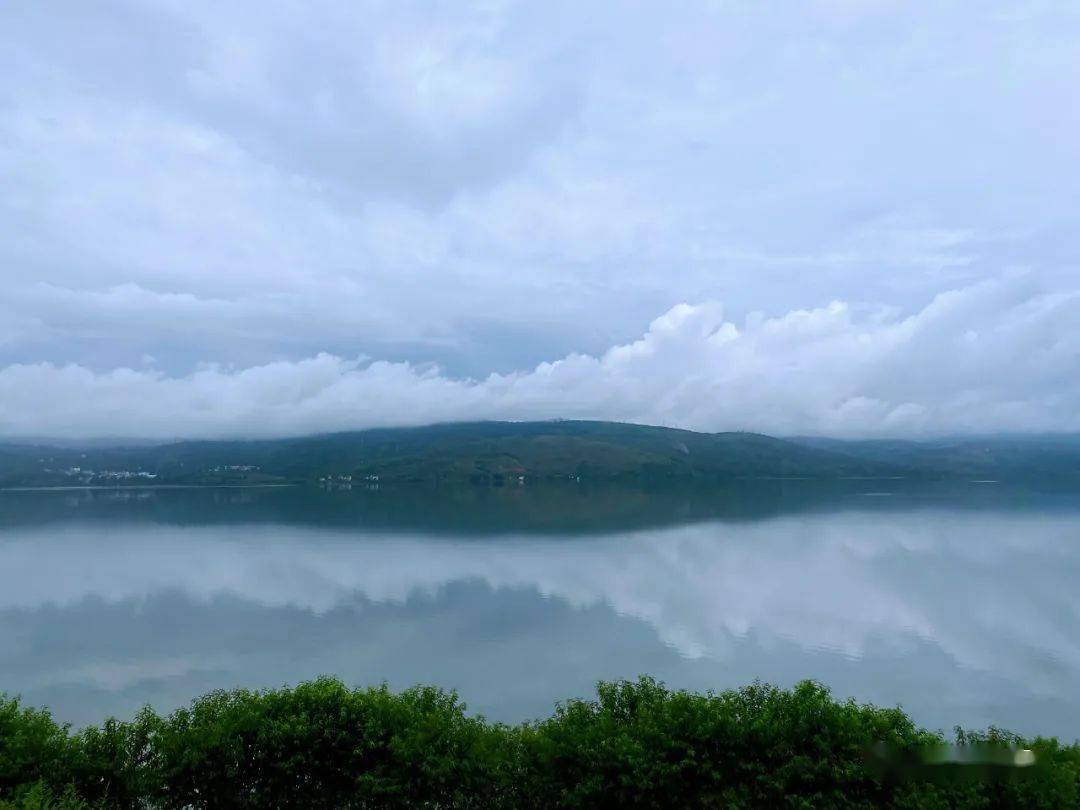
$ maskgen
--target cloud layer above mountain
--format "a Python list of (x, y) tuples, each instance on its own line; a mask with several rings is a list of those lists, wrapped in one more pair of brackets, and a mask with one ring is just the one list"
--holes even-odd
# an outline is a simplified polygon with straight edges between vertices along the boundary
[(641, 338), (598, 355), (572, 354), (526, 371), (471, 379), (449, 377), (434, 367), (321, 354), (307, 359), (242, 368), (207, 366), (176, 378), (152, 369), (120, 369), (98, 374), (80, 365), (18, 364), (0, 370), (0, 426), (7, 435), (174, 437), (294, 435), (321, 431), (479, 419), (603, 418), (712, 430), (743, 429), (783, 434), (812, 433), (861, 436), (1040, 430), (1080, 430), (1080, 293), (1040, 293), (1022, 277), (1008, 282), (986, 283), (940, 295), (925, 309), (907, 318), (885, 310), (857, 310), (837, 301), (817, 310), (797, 310), (773, 319), (754, 314), (738, 324), (724, 318), (720, 304), (678, 305), (654, 320)]
[(816, 0), (785, 7), (748, 2), (650, 4), (546, 2), (241, 2), (114, 0), (106, 4), (7, 3), (0, 15), (0, 435), (256, 435), (457, 418), (591, 416), (715, 428), (881, 435), (944, 431), (1077, 429), (1075, 305), (1080, 263), (1072, 196), (1080, 184), (1080, 9), (1066, 0), (987, 5)]

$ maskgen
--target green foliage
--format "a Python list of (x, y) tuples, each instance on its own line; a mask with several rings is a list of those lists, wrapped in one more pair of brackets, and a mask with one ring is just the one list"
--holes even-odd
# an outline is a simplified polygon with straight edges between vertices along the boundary
[(27, 786), (22, 786), (14, 792), (10, 799), (0, 799), (0, 810), (89, 810), (94, 806), (79, 797), (74, 787), (69, 785), (64, 791), (58, 794), (51, 789), (43, 782), (39, 781)]
[[(64, 474), (70, 468), (154, 473), (155, 484), (245, 485), (313, 481), (351, 475), (354, 480), (377, 476), (380, 482), (447, 482), (502, 483), (529, 480), (632, 481), (650, 483), (796, 477), (824, 480), (858, 476), (966, 480), (973, 477), (1020, 481), (1050, 477), (1074, 481), (1080, 473), (1080, 435), (914, 441), (787, 440), (744, 432), (708, 433), (626, 423), (570, 420), (538, 422), (478, 422), (382, 429), (271, 440), (245, 441), (187, 441), (149, 446), (68, 448), (0, 443), (0, 487), (82, 485), (85, 479)], [(110, 487), (147, 483), (148, 479), (105, 480)]]
[(455, 695), (423, 686), (394, 695), (385, 688), (352, 690), (332, 679), (322, 679), (293, 688), (267, 692), (214, 692), (195, 701), (190, 708), (177, 711), (160, 727), (155, 740), (156, 798), (163, 806), (340, 806), (344, 805), (415, 806), (449, 802), (458, 807), (477, 802), (490, 792), (492, 780), (488, 771), (498, 758), (500, 734), (481, 720), (467, 717)]
[[(750, 433), (707, 434), (659, 427), (606, 422), (557, 421), (549, 422), (478, 422), (386, 429), (264, 441), (191, 441), (137, 448), (114, 447), (73, 449), (0, 444), (0, 486), (78, 485), (80, 479), (67, 477), (61, 471), (75, 466), (97, 470), (142, 470), (156, 474), (155, 483), (226, 484), (315, 481), (322, 477), (352, 476), (357, 482), (376, 475), (380, 482), (450, 482), (503, 483), (526, 479), (636, 480), (653, 482), (701, 478), (706, 480), (782, 476), (830, 477), (897, 473), (896, 467), (880, 461), (869, 462), (835, 451)], [(252, 471), (228, 470), (236, 465), (259, 467)]]
[(49, 784), (62, 784), (69, 771), (71, 763), (78, 754), (77, 747), (69, 736), (67, 727), (57, 725), (48, 712), (21, 707), (17, 699), (8, 699), (0, 694), (0, 798), (12, 797), (20, 790), (36, 783)]
[(146, 708), (130, 722), (109, 721), (73, 735), (45, 712), (22, 708), (16, 699), (0, 699), (0, 808), (162, 807), (764, 807), (1080, 807), (1080, 747), (1042, 738), (1027, 742), (1000, 730), (956, 733), (958, 744), (1005, 750), (1025, 745), (1037, 754), (1034, 768), (969, 771), (973, 778), (956, 778), (956, 770), (937, 766), (904, 776), (874, 768), (868, 753), (879, 744), (903, 758), (945, 744), (941, 736), (918, 729), (902, 711), (833, 700), (826, 688), (808, 681), (786, 691), (758, 683), (738, 690), (701, 694), (670, 690), (654, 679), (599, 684), (596, 700), (572, 700), (558, 706), (551, 718), (518, 726), (497, 725), (469, 715), (455, 694), (424, 686), (393, 694), (386, 688), (350, 689), (335, 679), (324, 678), (289, 689), (214, 691), (163, 718)]
[(870, 803), (888, 798), (863, 765), (863, 752), (876, 740), (911, 746), (933, 740), (932, 735), (917, 731), (901, 711), (834, 703), (825, 688), (806, 681), (790, 692), (758, 684), (736, 691), (702, 695), (670, 691), (649, 678), (637, 681), (599, 685), (596, 702), (572, 701), (558, 708), (554, 717), (538, 725), (532, 760), (551, 804), (592, 807), (612, 800), (615, 806), (779, 806), (793, 801), (815, 807)]

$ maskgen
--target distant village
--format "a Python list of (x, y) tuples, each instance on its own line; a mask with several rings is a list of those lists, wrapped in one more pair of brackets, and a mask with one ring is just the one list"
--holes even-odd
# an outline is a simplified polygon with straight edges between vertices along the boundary
[(343, 474), (335, 475), (331, 474), (318, 478), (319, 485), (328, 489), (352, 489), (354, 484), (360, 485), (368, 489), (378, 489), (379, 477), (377, 474), (370, 474), (363, 476), (354, 476), (350, 474)]
[[(43, 466), (60, 459), (38, 458), (42, 472), (65, 476), (76, 486), (153, 484), (160, 485), (182, 483), (189, 485), (265, 485), (289, 481), (279, 473), (263, 473), (260, 465), (247, 463), (232, 463), (201, 467), (198, 471), (190, 470), (185, 473), (183, 461), (174, 462), (176, 467), (156, 472), (139, 469), (92, 469), (78, 464), (63, 468)], [(379, 489), (381, 477), (391, 481), (401, 480), (392, 472), (388, 474), (384, 469), (382, 477), (379, 473), (349, 473), (327, 472), (315, 478), (304, 478), (326, 490)], [(509, 470), (493, 472), (482, 471), (471, 477), (473, 481), (488, 480), (496, 486), (512, 485), (524, 486), (534, 481), (534, 477), (518, 464)], [(575, 473), (564, 473), (545, 477), (581, 481), (581, 476)], [(291, 480), (295, 484), (298, 480), (295, 475)]]
[[(159, 478), (158, 473), (152, 473), (144, 470), (112, 469), (97, 470), (81, 466), (70, 466), (63, 469), (44, 467), (43, 472), (63, 475), (83, 485), (108, 482), (117, 483), (136, 483), (142, 481), (149, 482)], [(317, 478), (319, 485), (329, 489), (351, 489), (354, 485), (371, 489), (378, 488), (380, 477), (376, 474), (358, 475), (330, 473)], [(260, 466), (253, 464), (224, 464), (203, 468), (203, 475), (216, 475), (260, 472)], [(38, 460), (44, 462), (46, 458)]]
[[(105, 470), (97, 471), (77, 466), (72, 466), (60, 471), (64, 475), (73, 478), (77, 478), (84, 483), (89, 483), (96, 480), (103, 481), (153, 480), (157, 478), (157, 474), (139, 470), (134, 471), (128, 470)], [(46, 468), (45, 472), (52, 472)]]
[[(157, 473), (153, 473), (143, 470), (129, 470), (125, 469), (115, 470), (96, 470), (80, 466), (71, 466), (57, 471), (69, 478), (76, 479), (82, 484), (86, 484), (106, 482), (126, 482), (153, 481), (159, 477)], [(206, 473), (246, 473), (260, 470), (259, 465), (245, 464), (231, 464), (221, 465), (206, 469)], [(50, 473), (55, 471), (49, 468), (44, 468), (44, 472)]]

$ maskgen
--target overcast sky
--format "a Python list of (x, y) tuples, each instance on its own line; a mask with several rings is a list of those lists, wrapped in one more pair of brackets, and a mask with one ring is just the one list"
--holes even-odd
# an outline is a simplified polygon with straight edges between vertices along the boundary
[(719, 2), (251, 2), (109, 0), (96, 3), (8, 0), (0, 15), (0, 436), (155, 437), (271, 435), (472, 418), (611, 418), (703, 429), (866, 436), (1080, 429), (1080, 6), (1071, 0), (1003, 4), (820, 0), (797, 3)]

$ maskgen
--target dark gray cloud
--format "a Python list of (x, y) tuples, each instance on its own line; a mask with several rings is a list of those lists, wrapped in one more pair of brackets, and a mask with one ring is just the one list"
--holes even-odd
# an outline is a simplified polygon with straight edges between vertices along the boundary
[[(0, 434), (98, 432), (109, 411), (74, 415), (41, 406), (73, 380), (155, 380), (156, 390), (188, 390), (208, 362), (219, 369), (204, 380), (245, 414), (264, 417), (267, 405), (230, 382), (282, 373), (281, 387), (327, 352), (344, 368), (358, 357), (387, 361), (409, 388), (398, 396), (430, 417), (578, 413), (647, 418), (692, 426), (911, 432), (924, 429), (1075, 428), (1069, 379), (1078, 367), (1070, 304), (1040, 305), (1080, 289), (1070, 190), (1080, 185), (1080, 114), (1070, 100), (1080, 77), (1080, 12), (1067, 2), (1033, 2), (1004, 8), (823, 0), (780, 10), (749, 3), (656, 5), (544, 3), (219, 3), (115, 1), (91, 5), (7, 4), (0, 13), (0, 177), (0, 387), (35, 373), (34, 389), (0, 404)], [(897, 348), (854, 377), (824, 345), (811, 364), (781, 346), (768, 358), (760, 341), (740, 383), (754, 389), (739, 411), (726, 397), (687, 408), (677, 390), (719, 398), (729, 371), (658, 392), (647, 378), (619, 380), (634, 408), (596, 388), (569, 403), (560, 391), (532, 392), (525, 407), (478, 382), (492, 372), (540, 387), (535, 365), (581, 352), (602, 365), (610, 347), (631, 344), (657, 316), (682, 303), (705, 312), (718, 300), (739, 329), (753, 312), (783, 324), (842, 300), (864, 330), (915, 320), (950, 290), (970, 303), (942, 335), (1008, 330), (991, 318), (1019, 318), (1028, 340), (1045, 349), (1044, 377), (977, 362), (942, 394), (918, 381), (950, 379), (951, 338), (920, 331), (918, 354)], [(759, 376), (795, 367), (837, 392), (815, 411), (786, 383)], [(180, 418), (178, 432), (218, 434), (236, 429), (236, 413), (210, 409), (205, 419)], [(359, 426), (375, 391), (351, 387), (335, 426)], [(468, 394), (456, 408), (427, 400), (434, 380)], [(850, 423), (834, 418), (850, 401), (883, 403)], [(926, 373), (895, 375), (914, 356), (935, 359)], [(688, 370), (693, 349), (669, 349), (671, 367)], [(132, 425), (166, 422), (132, 403)], [(415, 367), (432, 363), (444, 371), (419, 385)], [(274, 429), (307, 429), (308, 419), (295, 416)]]

